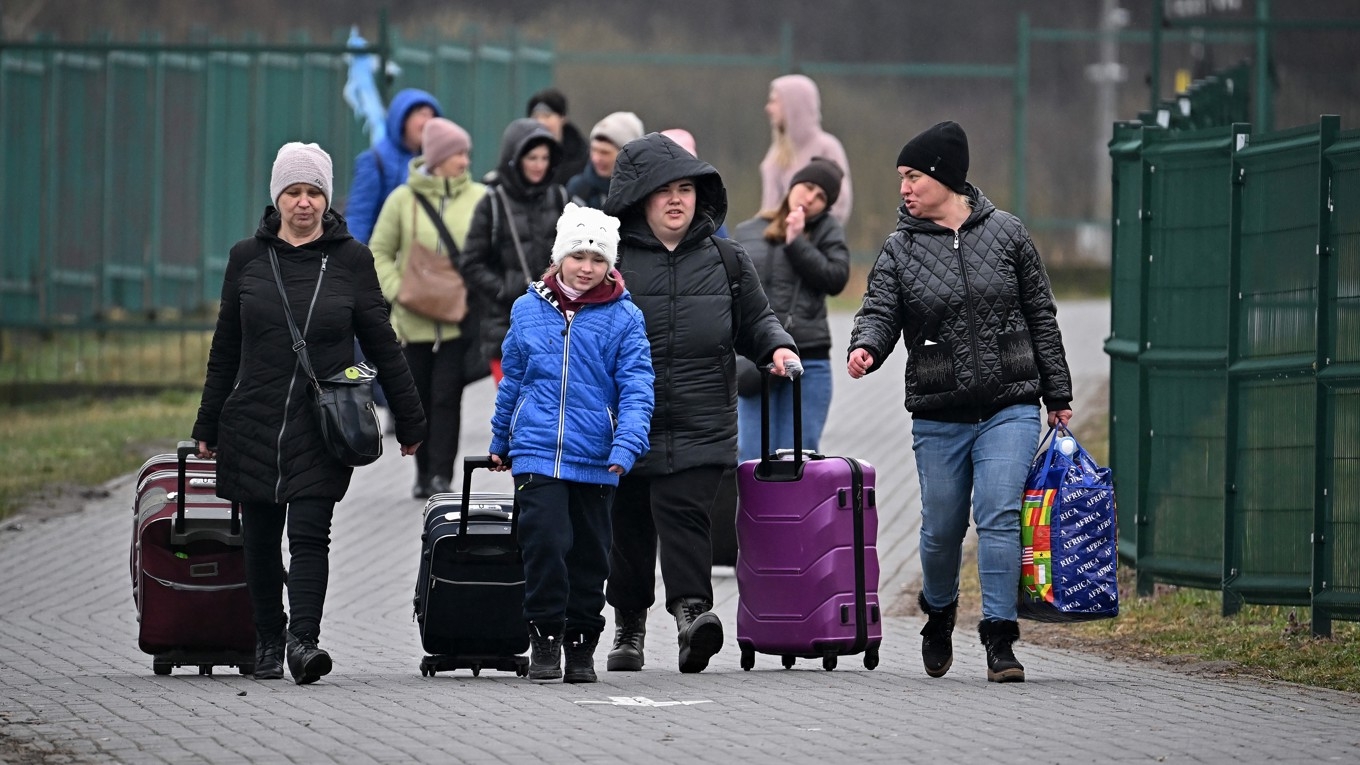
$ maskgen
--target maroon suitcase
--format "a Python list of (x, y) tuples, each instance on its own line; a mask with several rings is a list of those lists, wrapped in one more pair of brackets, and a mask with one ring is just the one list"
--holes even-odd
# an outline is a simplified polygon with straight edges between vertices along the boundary
[(243, 675), (253, 673), (255, 641), (252, 610), (247, 589), (239, 507), (215, 496), (215, 462), (189, 457), (197, 448), (193, 441), (180, 442), (177, 454), (158, 455), (145, 462), (137, 476), (130, 569), (139, 624), (138, 647), (153, 656), (152, 665), (156, 675), (167, 675), (177, 666), (197, 666), (200, 674), (210, 675), (214, 666), (236, 666)]

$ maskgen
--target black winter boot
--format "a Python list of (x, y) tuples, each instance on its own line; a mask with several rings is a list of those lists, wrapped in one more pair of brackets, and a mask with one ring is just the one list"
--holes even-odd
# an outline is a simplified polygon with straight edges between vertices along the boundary
[(528, 677), (531, 681), (544, 682), (561, 679), (563, 675), (561, 666), (562, 644), (561, 634), (548, 634), (548, 630), (530, 622), (527, 627), (531, 643)]
[(918, 597), (919, 607), (928, 620), (920, 633), (923, 638), (922, 645), (922, 656), (926, 672), (931, 677), (937, 678), (945, 675), (952, 665), (953, 654), (952, 647), (952, 632), (954, 628), (958, 603), (957, 598), (947, 606), (933, 610), (928, 604), (922, 592)]
[(615, 608), (616, 633), (613, 645), (607, 656), (607, 671), (640, 671), (644, 665), (644, 642), (646, 629), (647, 609), (636, 611), (627, 611)]
[(1024, 668), (1014, 655), (1012, 645), (1020, 636), (1018, 622), (1006, 620), (984, 620), (979, 623), (979, 632), (982, 643), (986, 650), (988, 668), (987, 677), (990, 682), (1025, 682)]
[(679, 669), (681, 673), (698, 673), (707, 667), (709, 659), (721, 649), (723, 642), (723, 629), (720, 619), (710, 611), (712, 604), (705, 600), (694, 598), (682, 598), (672, 606), (671, 612), (675, 615), (678, 629)]
[(265, 637), (257, 634), (254, 677), (258, 680), (266, 680), (281, 679), (283, 675), (283, 665), (286, 648), (286, 639), (283, 633), (273, 636)]
[(313, 683), (330, 672), (332, 668), (331, 656), (324, 650), (319, 648), (316, 641), (312, 639), (299, 639), (290, 632), (286, 632), (287, 647), (286, 652), (290, 672), (296, 683), (300, 685)]
[(564, 683), (594, 683), (598, 681), (594, 668), (593, 657), (598, 641), (598, 635), (588, 637), (582, 634), (576, 634), (568, 639), (565, 644), (565, 671), (563, 679)]

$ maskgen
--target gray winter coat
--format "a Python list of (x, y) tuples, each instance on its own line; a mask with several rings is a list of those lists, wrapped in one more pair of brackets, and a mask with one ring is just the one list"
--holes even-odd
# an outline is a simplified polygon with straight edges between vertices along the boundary
[[(736, 253), (741, 267), (739, 325), (733, 337), (733, 297), (721, 256), (711, 238), (726, 216), (726, 191), (716, 170), (660, 134), (652, 133), (626, 145), (618, 156), (604, 211), (621, 219), (619, 267), (634, 301), (644, 314), (655, 373), (655, 403), (649, 436), (651, 449), (633, 469), (639, 475), (667, 474), (701, 466), (729, 466), (736, 459), (736, 352), (765, 364), (779, 347), (795, 349), (794, 342), (771, 311), (750, 258), (738, 247)], [(652, 232), (645, 219), (644, 202), (654, 190), (685, 177), (695, 180), (698, 207), (688, 232), (674, 251), (668, 251)]]
[(917, 417), (958, 422), (985, 420), (1008, 405), (1039, 402), (1041, 396), (1049, 411), (1070, 408), (1071, 381), (1048, 277), (1035, 247), (1018, 218), (997, 208), (975, 187), (969, 186), (973, 211), (957, 233), (938, 224), (913, 217), (901, 206), (897, 230), (887, 238), (872, 270), (862, 306), (855, 318), (849, 349), (864, 348), (874, 357), (874, 372), (890, 354), (900, 335), (909, 353), (905, 370), (906, 408)]

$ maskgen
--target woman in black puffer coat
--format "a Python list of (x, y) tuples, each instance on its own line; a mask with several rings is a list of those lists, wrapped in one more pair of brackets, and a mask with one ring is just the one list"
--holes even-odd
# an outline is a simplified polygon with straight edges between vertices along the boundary
[(971, 508), (978, 535), (978, 563), (983, 617), (978, 630), (986, 648), (988, 681), (1024, 681), (1024, 670), (1011, 648), (1018, 637), (1017, 598), (1020, 576), (1020, 509), (1026, 476), (1039, 441), (1041, 398), (1047, 409), (1049, 426), (1070, 420), (1071, 381), (1048, 277), (1029, 235), (1017, 217), (996, 208), (966, 177), (969, 162), (967, 140), (960, 125), (944, 121), (906, 143), (896, 162), (902, 199), (897, 230), (888, 237), (873, 268), (851, 337), (848, 370), (853, 379), (877, 370), (901, 337), (908, 352), (905, 376), (907, 409), (912, 413), (913, 446), (921, 489), (920, 559), (924, 578), (919, 603), (928, 620), (923, 632), (922, 658), (928, 675), (942, 677), (952, 665), (952, 633), (957, 609), (961, 551)]
[[(345, 496), (353, 470), (334, 459), (324, 446), (319, 425), (307, 399), (310, 382), (300, 367), (269, 256), (275, 252), (291, 312), (303, 335), (316, 376), (327, 379), (352, 365), (355, 339), (378, 370), (378, 379), (387, 391), (403, 455), (412, 455), (425, 437), (426, 425), (420, 400), (390, 323), (370, 251), (349, 235), (343, 217), (331, 210), (331, 158), (315, 144), (288, 143), (280, 149), (271, 177), (272, 206), (268, 207), (254, 236), (236, 244), (230, 251), (200, 409), (192, 432), (201, 457), (217, 457), (217, 494), (242, 504), (247, 579), (257, 631), (256, 678), (280, 679), (285, 648), (290, 670), (298, 684), (313, 682), (330, 671), (331, 657), (317, 646), (328, 575), (329, 532), (334, 504)], [(286, 523), (291, 559), (287, 581), (292, 617), (290, 624), (282, 604), (283, 572), (281, 541)]]
[(491, 361), (494, 380), (500, 381), (501, 346), (509, 326), (510, 309), (529, 284), (540, 277), (550, 264), (557, 222), (567, 201), (565, 189), (553, 181), (553, 170), (561, 161), (561, 148), (548, 129), (535, 120), (525, 118), (512, 121), (503, 132), (500, 160), (493, 177), (487, 180), (487, 193), (475, 207), (459, 267), (468, 285), (468, 294), (480, 314), (482, 351)]

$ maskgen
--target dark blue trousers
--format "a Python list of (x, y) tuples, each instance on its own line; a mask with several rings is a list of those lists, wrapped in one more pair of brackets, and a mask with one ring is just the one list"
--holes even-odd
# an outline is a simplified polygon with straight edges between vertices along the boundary
[(518, 528), (524, 559), (526, 586), (524, 608), (524, 620), (534, 623), (545, 634), (581, 635), (592, 639), (602, 632), (605, 622), (602, 613), (605, 603), (604, 584), (609, 572), (609, 554), (611, 534), (611, 506), (615, 490), (614, 486), (571, 482), (536, 473), (515, 475), (516, 497), (520, 514)]

